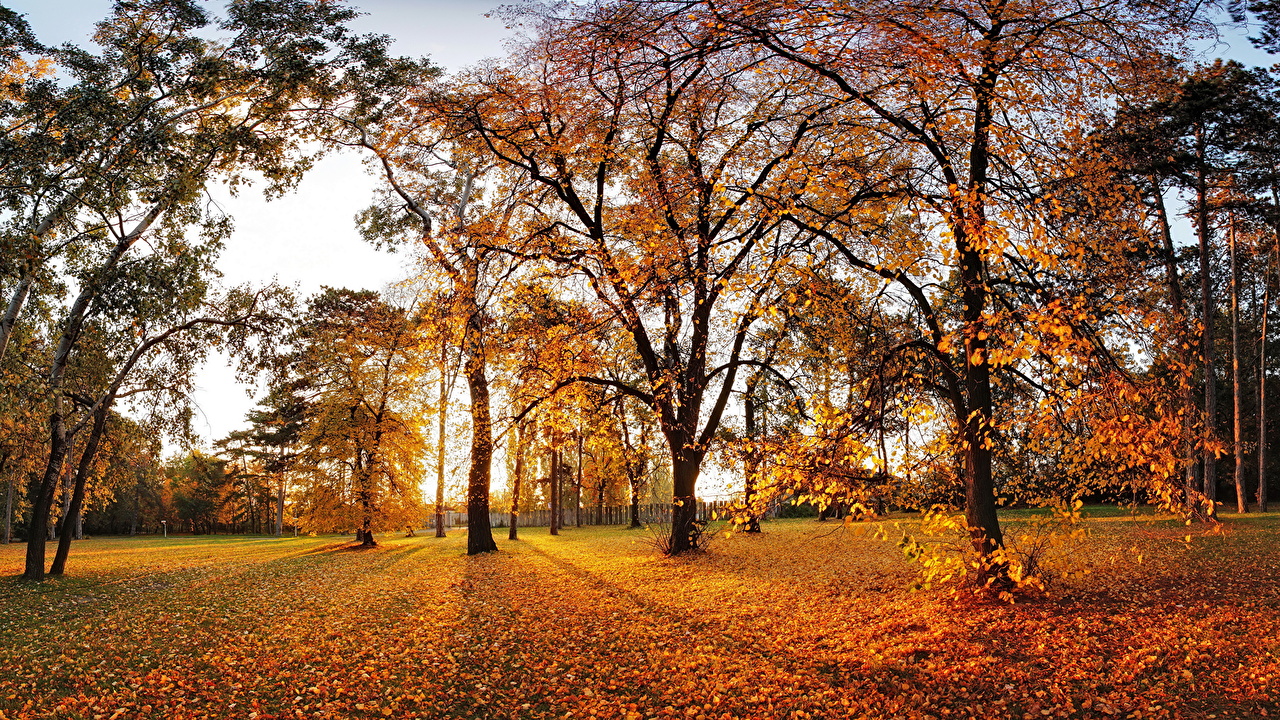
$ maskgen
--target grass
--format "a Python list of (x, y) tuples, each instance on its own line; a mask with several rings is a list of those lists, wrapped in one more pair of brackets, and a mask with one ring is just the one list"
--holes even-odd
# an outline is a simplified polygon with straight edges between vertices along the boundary
[[(67, 578), (34, 585), (18, 581), (23, 546), (0, 548), (0, 718), (541, 718), (998, 718), (1095, 717), (1257, 718), (1276, 714), (1280, 610), (1280, 515), (1229, 516), (1220, 535), (1197, 528), (1189, 546), (1178, 522), (1093, 511), (1089, 536), (1071, 559), (1087, 575), (1053, 587), (1049, 597), (1007, 607), (948, 592), (909, 592), (914, 572), (894, 546), (861, 527), (803, 520), (767, 522), (764, 535), (719, 539), (707, 554), (679, 561), (655, 557), (644, 531), (604, 528), (567, 529), (557, 538), (535, 527), (496, 554), (467, 559), (461, 531), (448, 538), (386, 538), (377, 550), (350, 551), (340, 538), (98, 538), (75, 543)], [(1029, 513), (1014, 511), (1005, 516), (1015, 529)]]

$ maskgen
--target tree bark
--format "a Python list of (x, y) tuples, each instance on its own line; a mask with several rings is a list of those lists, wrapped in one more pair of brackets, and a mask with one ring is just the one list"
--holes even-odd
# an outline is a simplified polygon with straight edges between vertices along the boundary
[(14, 483), (13, 473), (9, 472), (6, 496), (5, 521), (5, 527), (3, 540), (3, 544), (10, 544), (12, 536), (12, 511), (13, 505)]
[(755, 445), (758, 435), (756, 419), (756, 404), (755, 391), (762, 373), (756, 372), (748, 383), (744, 396), (744, 428), (749, 445), (744, 464), (744, 504), (748, 515), (743, 532), (752, 533), (761, 533), (759, 517), (752, 505), (755, 499), (760, 463), (759, 451)]
[[(1003, 547), (1003, 535), (997, 517), (991, 459), (993, 410), (990, 375), (983, 317), (986, 294), (984, 289), (983, 264), (979, 253), (963, 241), (958, 241), (960, 248), (964, 306), (965, 364), (964, 380), (967, 412), (960, 416), (963, 459), (966, 483), (966, 521), (974, 548), (984, 558)], [(1003, 573), (1001, 568), (981, 569), (980, 575), (987, 580), (992, 572)]]
[(358, 492), (358, 496), (362, 511), (361, 524), (357, 531), (356, 540), (364, 547), (375, 547), (377, 544), (371, 529), (374, 511), (372, 493), (370, 487), (372, 482), (369, 473), (373, 471), (367, 458), (357, 457), (355, 470)]
[(1202, 347), (1204, 382), (1203, 430), (1205, 445), (1202, 454), (1202, 477), (1207, 516), (1216, 518), (1217, 476), (1217, 462), (1216, 453), (1210, 445), (1216, 433), (1217, 418), (1216, 401), (1216, 355), (1213, 334), (1213, 327), (1215, 312), (1211, 281), (1212, 262), (1210, 252), (1211, 230), (1209, 219), (1208, 202), (1207, 170), (1205, 164), (1202, 131), (1197, 131), (1197, 155), (1198, 165), (1196, 189), (1196, 219), (1200, 258), (1202, 313)]
[[(470, 346), (465, 366), (465, 371), (470, 392), (472, 427), (471, 460), (468, 481), (468, 554), (473, 555), (498, 550), (492, 535), (489, 514), (490, 507), (489, 498), (492, 451), (492, 438), (489, 389), (485, 372), (485, 360), (483, 352), (478, 346), (480, 338), (474, 337), (468, 341)], [(478, 335), (482, 330), (478, 325), (478, 316), (473, 318), (476, 326), (471, 328), (469, 334)]]
[(4, 357), (20, 312), (24, 305), (34, 280), (34, 274), (29, 271), (23, 274), (10, 299), (3, 317), (0, 321), (0, 361)]
[(1236, 232), (1233, 217), (1229, 231), (1230, 239), (1229, 244), (1231, 283), (1232, 372), (1233, 416), (1233, 445), (1235, 461), (1234, 476), (1238, 513), (1246, 513), (1248, 509), (1244, 462), (1241, 407), (1240, 359), (1239, 336), (1239, 299)]
[(68, 506), (68, 518), (64, 519), (55, 555), (49, 574), (53, 576), (60, 576), (64, 574), (65, 566), (71, 545), (72, 535), (68, 522), (75, 522), (81, 513), (88, 476), (92, 468), (92, 464), (106, 430), (107, 421), (114, 398), (101, 403), (95, 412), (92, 427), (84, 445), (74, 477), (74, 486)]
[(527, 427), (525, 423), (520, 423), (517, 428), (517, 437), (514, 473), (511, 502), (508, 540), (518, 540), (518, 523), (520, 495), (525, 468), (525, 458), (527, 438)]
[(675, 451), (672, 465), (673, 495), (670, 554), (675, 556), (698, 548), (696, 534), (697, 508), (695, 490), (700, 473), (702, 454), (689, 451), (686, 441), (672, 441), (671, 446)]
[(549, 508), (550, 512), (549, 533), (553, 535), (559, 535), (560, 515), (559, 479), (560, 475), (560, 453), (558, 448), (551, 451), (550, 472), (548, 480), (549, 486)]
[(446, 537), (446, 532), (444, 524), (445, 470), (445, 437), (447, 426), (448, 394), (447, 371), (447, 346), (442, 342), (440, 366), (439, 395), (437, 414), (438, 429), (437, 444), (437, 458), (435, 504), (435, 537), (440, 538)]
[(278, 481), (275, 508), (275, 537), (282, 537), (283, 529), (283, 515), (286, 497), (285, 480), (285, 473), (281, 471)]
[(1258, 378), (1259, 392), (1258, 441), (1258, 481), (1257, 500), (1259, 512), (1264, 513), (1268, 511), (1268, 501), (1266, 475), (1266, 466), (1268, 445), (1267, 426), (1267, 396), (1266, 391), (1267, 369), (1267, 350), (1270, 284), (1270, 272), (1264, 272), (1264, 293), (1262, 303)]
[(575, 473), (575, 527), (582, 527), (582, 499), (583, 477), (583, 447), (584, 439), (582, 433), (578, 432), (576, 447), (577, 451)]
[(43, 580), (45, 576), (46, 538), (50, 516), (50, 511), (57, 485), (57, 481), (67, 454), (67, 442), (65, 422), (59, 409), (50, 414), (49, 424), (50, 440), (50, 448), (44, 473), (32, 499), (32, 510), (31, 523), (28, 529), (28, 536), (23, 579), (35, 581)]
[(1166, 285), (1170, 303), (1177, 319), (1179, 334), (1177, 341), (1179, 358), (1185, 373), (1182, 388), (1182, 418), (1181, 441), (1186, 460), (1184, 472), (1184, 485), (1185, 507), (1191, 511), (1197, 510), (1195, 497), (1197, 493), (1195, 468), (1197, 456), (1194, 439), (1195, 391), (1189, 375), (1194, 365), (1194, 357), (1191, 347), (1192, 334), (1189, 325), (1189, 317), (1178, 271), (1177, 260), (1167, 209), (1163, 197), (1163, 188), (1154, 176), (1152, 180), (1153, 194), (1162, 236)]

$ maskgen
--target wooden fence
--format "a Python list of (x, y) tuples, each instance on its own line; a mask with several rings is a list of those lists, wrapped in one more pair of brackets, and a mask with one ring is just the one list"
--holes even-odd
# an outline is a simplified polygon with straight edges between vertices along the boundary
[[(596, 506), (582, 506), (581, 519), (583, 526), (610, 525), (626, 525), (630, 523), (630, 505), (618, 506), (606, 506), (600, 509), (599, 518)], [(671, 503), (639, 505), (640, 523), (649, 524), (670, 523), (672, 510)], [(517, 523), (519, 527), (549, 527), (552, 514), (548, 509), (523, 511), (519, 513)], [(723, 501), (698, 501), (698, 519), (709, 520), (724, 516), (730, 503)], [(446, 527), (464, 527), (468, 524), (466, 512), (445, 511), (444, 518)], [(490, 511), (490, 523), (491, 527), (508, 527), (510, 518), (509, 512)], [(562, 508), (561, 513), (561, 527), (571, 527), (576, 525), (577, 511), (573, 508)], [(434, 528), (434, 513), (427, 517), (427, 528)]]

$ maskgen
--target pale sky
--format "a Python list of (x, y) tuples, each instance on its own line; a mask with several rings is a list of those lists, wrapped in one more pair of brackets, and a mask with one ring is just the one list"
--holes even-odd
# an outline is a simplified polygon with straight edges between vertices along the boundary
[[(368, 204), (376, 181), (365, 172), (359, 156), (353, 153), (325, 158), (292, 194), (268, 204), (249, 187), (233, 198), (219, 191), (214, 196), (235, 219), (236, 230), (219, 262), (226, 284), (261, 283), (276, 277), (281, 284), (296, 285), (304, 298), (324, 285), (378, 290), (405, 277), (404, 256), (377, 251), (360, 240), (355, 230), (354, 215)], [(483, 16), (505, 0), (353, 0), (350, 4), (368, 13), (352, 25), (359, 32), (386, 34), (397, 39), (391, 50), (398, 55), (428, 56), (437, 64), (451, 71), (502, 54), (502, 42), (510, 34), (500, 20)], [(197, 379), (195, 431), (209, 443), (243, 425), (245, 413), (254, 405), (243, 386), (237, 385), (232, 372), (220, 358), (208, 364)], [(95, 22), (110, 12), (111, 0), (0, 0), (5, 6), (25, 15), (37, 37), (46, 44), (87, 43)]]

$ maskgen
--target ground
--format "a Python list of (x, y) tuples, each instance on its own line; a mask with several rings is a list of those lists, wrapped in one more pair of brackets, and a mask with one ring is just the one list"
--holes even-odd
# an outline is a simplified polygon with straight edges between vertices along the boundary
[(384, 538), (376, 550), (351, 550), (342, 538), (92, 538), (75, 544), (67, 578), (36, 585), (18, 580), (23, 546), (0, 546), (0, 715), (4, 718), (550, 718), (997, 718), (1096, 717), (1257, 718), (1280, 713), (1277, 654), (1280, 644), (1280, 515), (1226, 517), (1223, 534), (1113, 511), (1088, 522), (1090, 534), (1071, 555), (1084, 577), (1056, 582), (1048, 595), (1007, 606), (941, 590), (910, 591), (916, 569), (869, 527), (801, 520), (769, 522), (763, 535), (720, 538), (704, 556), (672, 561), (655, 556), (647, 532), (607, 528), (566, 529), (558, 538), (537, 527), (490, 556), (465, 557), (465, 536)]

